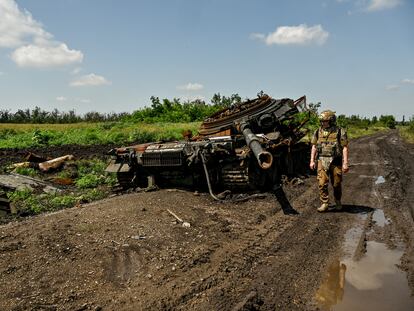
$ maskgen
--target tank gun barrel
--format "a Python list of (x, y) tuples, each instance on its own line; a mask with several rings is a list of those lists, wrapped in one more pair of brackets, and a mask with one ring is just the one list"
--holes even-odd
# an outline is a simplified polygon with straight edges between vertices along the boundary
[(267, 169), (271, 167), (273, 161), (273, 157), (271, 153), (264, 150), (261, 145), (259, 139), (251, 130), (248, 122), (244, 122), (240, 124), (240, 129), (246, 141), (246, 143), (253, 152), (258, 162), (259, 166), (263, 169)]

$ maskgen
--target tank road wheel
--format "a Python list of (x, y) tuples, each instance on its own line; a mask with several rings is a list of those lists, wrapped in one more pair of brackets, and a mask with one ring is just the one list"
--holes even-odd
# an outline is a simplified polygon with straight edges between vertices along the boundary
[(129, 172), (118, 172), (117, 175), (117, 179), (120, 186), (125, 190), (131, 188), (138, 188), (136, 187), (144, 188), (148, 187), (148, 179), (147, 175), (141, 173), (136, 171), (131, 171)]
[(117, 179), (120, 186), (125, 190), (127, 189), (136, 187), (135, 182), (135, 172), (131, 171), (129, 172), (118, 172), (117, 175)]

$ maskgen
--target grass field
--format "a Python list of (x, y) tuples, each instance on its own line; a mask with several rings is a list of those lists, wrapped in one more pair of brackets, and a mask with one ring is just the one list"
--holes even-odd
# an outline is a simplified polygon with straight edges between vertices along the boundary
[(402, 138), (403, 137), (407, 142), (411, 143), (414, 143), (414, 126), (412, 125), (408, 125), (410, 126), (402, 126), (398, 127), (399, 132)]
[(165, 140), (177, 140), (182, 138), (182, 132), (185, 130), (192, 130), (195, 135), (200, 124), (199, 122), (187, 123), (165, 123), (139, 124), (120, 122), (109, 122), (105, 123), (87, 123), (65, 124), (0, 124), (0, 148), (25, 148), (46, 145), (54, 146), (58, 145), (75, 144), (81, 145), (102, 144), (119, 144), (131, 142), (143, 142)]
[[(370, 126), (372, 127), (365, 128), (355, 127), (351, 127), (347, 129), (348, 138), (350, 139), (354, 139), (360, 137), (373, 134), (382, 131), (390, 130), (388, 128), (381, 126)], [(313, 133), (313, 131), (309, 131), (307, 135), (302, 139), (305, 141), (310, 141), (312, 137)]]
[[(84, 145), (101, 144), (121, 144), (133, 142), (144, 142), (166, 140), (181, 140), (183, 130), (191, 130), (195, 135), (201, 123), (199, 122), (185, 123), (152, 123), (148, 124), (144, 123), (107, 122), (105, 123), (86, 123), (64, 124), (0, 124), (0, 148), (26, 148), (45, 145), (54, 146), (72, 144)], [(372, 134), (381, 131), (387, 130), (387, 127), (375, 126), (371, 126), (366, 128), (356, 127), (349, 127), (348, 134), (350, 139)], [(410, 137), (410, 132), (404, 128), (399, 131), (408, 138)], [(310, 140), (311, 130), (303, 140)]]

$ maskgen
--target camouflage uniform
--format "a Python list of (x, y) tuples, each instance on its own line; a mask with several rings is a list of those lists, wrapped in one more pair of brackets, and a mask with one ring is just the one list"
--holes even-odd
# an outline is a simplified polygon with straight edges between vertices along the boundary
[(311, 141), (311, 144), (316, 146), (317, 152), (317, 176), (319, 187), (320, 200), (322, 204), (328, 204), (329, 200), (328, 186), (330, 178), (333, 188), (335, 201), (340, 202), (342, 194), (341, 184), (342, 180), (342, 148), (348, 146), (348, 141), (347, 134), (345, 130), (335, 126), (326, 129), (320, 128), (315, 131)]

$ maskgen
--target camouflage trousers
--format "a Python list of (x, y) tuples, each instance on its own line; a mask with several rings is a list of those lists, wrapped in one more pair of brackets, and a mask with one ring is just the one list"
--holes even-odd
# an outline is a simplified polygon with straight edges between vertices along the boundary
[(328, 190), (329, 180), (330, 180), (333, 187), (333, 192), (335, 200), (341, 200), (342, 193), (342, 189), (341, 185), (342, 181), (342, 168), (340, 165), (336, 165), (332, 163), (327, 171), (323, 168), (321, 161), (319, 160), (318, 162), (317, 177), (319, 189), (320, 201), (323, 203), (329, 203), (329, 194)]

